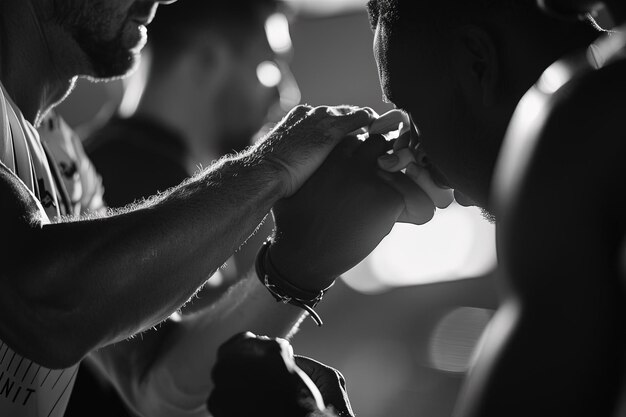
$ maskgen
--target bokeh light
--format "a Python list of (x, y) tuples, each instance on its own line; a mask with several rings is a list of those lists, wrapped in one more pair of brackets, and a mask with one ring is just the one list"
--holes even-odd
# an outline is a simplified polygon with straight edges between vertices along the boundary
[(371, 293), (383, 291), (388, 288), (423, 284), (482, 276), (494, 268), (496, 263), (495, 236), (495, 226), (485, 220), (478, 209), (462, 207), (455, 203), (444, 210), (438, 210), (433, 220), (425, 225), (420, 226), (397, 224), (392, 231), (371, 254), (363, 262), (343, 276), (346, 283), (354, 289), (362, 292)]
[(269, 45), (276, 54), (283, 54), (289, 52), (292, 48), (292, 42), (289, 27), (289, 23), (287, 17), (281, 13), (275, 13), (267, 18), (265, 25), (265, 29)]
[(439, 370), (456, 373), (464, 373), (469, 369), (474, 350), (481, 336), (493, 315), (493, 311), (488, 309), (464, 307), (459, 307), (450, 312), (439, 321), (430, 339), (429, 352), (429, 358), (432, 366)]
[(277, 65), (277, 64), (271, 61), (264, 61), (257, 66), (257, 76), (260, 83), (266, 87), (271, 88), (275, 87), (280, 84), (282, 77), (281, 71)]

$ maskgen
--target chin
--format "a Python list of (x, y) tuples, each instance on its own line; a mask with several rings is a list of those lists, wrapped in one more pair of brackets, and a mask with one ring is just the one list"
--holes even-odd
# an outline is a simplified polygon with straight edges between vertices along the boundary
[(497, 220), (495, 214), (484, 208), (480, 208), (481, 213), (484, 219), (488, 221), (488, 222), (492, 224), (496, 224)]
[(94, 39), (96, 37), (85, 37), (80, 40), (80, 45), (90, 64), (90, 70), (87, 77), (96, 80), (103, 80), (119, 78), (127, 75), (133, 71), (138, 66), (140, 59), (140, 53), (146, 42), (145, 30), (137, 30), (135, 31), (124, 31), (119, 33), (115, 38), (105, 41)]
[(91, 73), (88, 77), (97, 80), (110, 80), (124, 77), (132, 73), (139, 65), (141, 57), (139, 49), (127, 50), (119, 49), (110, 54), (101, 54), (91, 59)]

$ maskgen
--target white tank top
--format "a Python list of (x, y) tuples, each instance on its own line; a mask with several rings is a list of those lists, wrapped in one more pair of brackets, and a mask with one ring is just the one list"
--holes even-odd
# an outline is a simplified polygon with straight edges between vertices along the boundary
[[(53, 219), (62, 214), (71, 214), (72, 206), (59, 171), (50, 160), (51, 154), (41, 142), (39, 134), (31, 124), (26, 120), (0, 84), (0, 161), (22, 181), (25, 186), (39, 201), (49, 219)], [(0, 417), (60, 417), (64, 414), (73, 386), (78, 367), (77, 365), (67, 369), (53, 370), (41, 366), (28, 359), (20, 356), (0, 339)]]

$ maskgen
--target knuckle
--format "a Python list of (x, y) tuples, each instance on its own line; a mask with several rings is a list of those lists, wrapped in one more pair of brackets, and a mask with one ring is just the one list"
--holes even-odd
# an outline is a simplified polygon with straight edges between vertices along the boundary
[(378, 118), (379, 116), (379, 115), (376, 111), (369, 107), (363, 107), (358, 110), (361, 111), (365, 112), (372, 118)]
[(336, 369), (334, 370), (339, 381), (342, 386), (345, 387), (346, 383), (346, 380), (344, 376), (339, 370)]
[(298, 105), (292, 109), (286, 117), (287, 118), (300, 118), (307, 114), (311, 109), (311, 107), (307, 105)]
[(435, 208), (433, 205), (432, 207), (426, 208), (421, 208), (413, 213), (412, 216), (414, 219), (416, 224), (419, 225), (425, 224), (432, 220), (434, 216), (435, 212)]
[(292, 112), (308, 112), (312, 107), (308, 105), (304, 104), (299, 104), (293, 108)]
[(325, 116), (331, 114), (331, 108), (328, 106), (317, 106), (311, 110), (312, 115), (317, 116)]

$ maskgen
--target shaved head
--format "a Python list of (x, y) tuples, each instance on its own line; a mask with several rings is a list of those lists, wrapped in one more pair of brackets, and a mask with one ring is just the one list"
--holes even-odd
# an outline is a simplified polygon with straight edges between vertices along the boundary
[(584, 47), (600, 35), (595, 27), (584, 21), (558, 19), (542, 12), (534, 0), (369, 0), (368, 7), (370, 21), (375, 34), (374, 52), (376, 56), (383, 95), (397, 106), (409, 112), (419, 131), (420, 145), (431, 161), (447, 178), (450, 186), (463, 193), (483, 209), (488, 209), (492, 174), (509, 120), (519, 100), (551, 63), (572, 50)]

